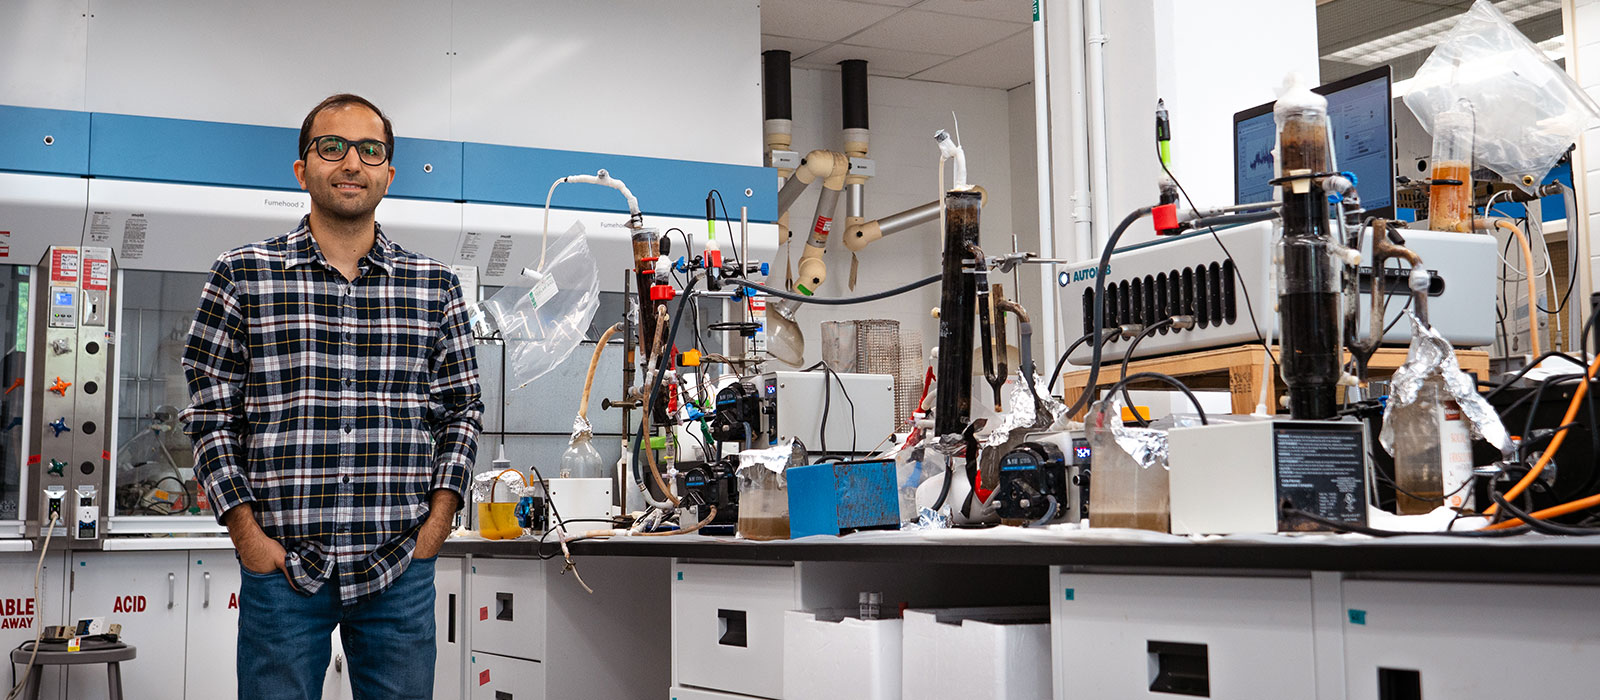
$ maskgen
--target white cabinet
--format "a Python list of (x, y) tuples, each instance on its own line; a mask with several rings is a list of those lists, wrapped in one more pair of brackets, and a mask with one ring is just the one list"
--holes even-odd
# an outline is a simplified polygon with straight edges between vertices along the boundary
[[(62, 624), (65, 616), (64, 577), (66, 555), (58, 550), (45, 555), (37, 597), (34, 588), (34, 574), (40, 560), (38, 552), (16, 552), (0, 553), (0, 651), (7, 653), (37, 636), (41, 625), (45, 626)], [(64, 691), (63, 669), (56, 667), (43, 673), (40, 696), (42, 700), (60, 700)], [(15, 667), (19, 675), (22, 671), (20, 664)]]
[(672, 628), (675, 672), (674, 679), (677, 684), (768, 698), (783, 697), (784, 613), (799, 607), (798, 573), (794, 566), (733, 565), (680, 562), (673, 573)]
[(546, 698), (544, 665), (539, 662), (487, 653), (474, 652), (470, 656), (470, 677), (472, 689), (468, 697), (472, 700), (542, 700)]
[(1355, 700), (1416, 697), (1461, 700), (1497, 700), (1535, 695), (1550, 698), (1595, 697), (1595, 670), (1600, 664), (1600, 589), (1581, 586), (1537, 586), (1498, 584), (1461, 584), (1360, 580), (1343, 581), (1343, 631), (1346, 697)]
[[(436, 698), (529, 699), (658, 698), (669, 685), (669, 646), (658, 633), (669, 629), (668, 559), (644, 557), (578, 557), (578, 571), (594, 593), (586, 591), (572, 572), (563, 573), (564, 561), (473, 556), (463, 559), (440, 558), (437, 583), (440, 597), (439, 655)], [(451, 647), (447, 622), (446, 566), (459, 566), (465, 561), (465, 599), (457, 615), (457, 639), (466, 645), (465, 667), (456, 667), (456, 685), (447, 685), (442, 679), (449, 669), (446, 653)]]
[[(239, 566), (231, 550), (191, 551), (188, 563), (187, 640), (185, 693), (188, 698), (231, 698), (237, 695), (235, 670), (241, 576)], [(141, 645), (140, 656), (145, 653)]]
[[(107, 623), (120, 623), (125, 641), (137, 648), (137, 658), (121, 664), (122, 683), (126, 697), (183, 697), (185, 673), (187, 595), (189, 586), (188, 551), (148, 551), (144, 552), (94, 552), (72, 553), (70, 558), (68, 618), (104, 617)], [(104, 698), (108, 689), (105, 665), (71, 666), (68, 671), (68, 697), (77, 700)]]
[(463, 559), (442, 557), (436, 560), (435, 571), (436, 597), (435, 601), (436, 651), (434, 697), (440, 699), (461, 697), (463, 693), (462, 674), (465, 645), (465, 621), (464, 610), (465, 600), (463, 594), (464, 568)]
[(1170, 698), (1174, 693), (1255, 700), (1316, 699), (1316, 652), (1313, 636), (1312, 586), (1309, 577), (1282, 578), (1081, 574), (1056, 568), (1051, 594), (1055, 698)]

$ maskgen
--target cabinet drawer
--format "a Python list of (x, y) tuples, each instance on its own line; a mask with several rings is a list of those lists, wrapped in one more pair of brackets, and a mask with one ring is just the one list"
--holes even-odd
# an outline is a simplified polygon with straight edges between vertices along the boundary
[(676, 672), (674, 677), (676, 684), (771, 698), (782, 698), (784, 625), (785, 612), (798, 606), (796, 568), (790, 566), (724, 565), (677, 562), (673, 569), (673, 626)]
[(1528, 695), (1533, 688), (1540, 697), (1594, 697), (1594, 670), (1600, 661), (1600, 608), (1595, 602), (1600, 591), (1593, 587), (1492, 584), (1460, 584), (1348, 580), (1342, 586), (1346, 697), (1355, 700), (1377, 700), (1388, 697), (1415, 697), (1460, 700), (1500, 699)]
[(546, 591), (542, 561), (482, 558), (473, 560), (472, 574), (469, 578), (470, 596), (469, 622), (471, 629), (470, 641), (472, 651), (538, 661), (545, 659), (546, 627)]
[(1066, 683), (1076, 698), (1168, 698), (1193, 692), (1199, 684), (1210, 697), (1270, 700), (1310, 700), (1316, 697), (1311, 582), (1306, 578), (1192, 577), (1081, 574), (1055, 570), (1052, 592), (1053, 664), (1058, 685)]
[(470, 696), (471, 700), (543, 700), (545, 696), (545, 680), (543, 664), (538, 662), (486, 653), (474, 652), (471, 656), (470, 681), (472, 688)]

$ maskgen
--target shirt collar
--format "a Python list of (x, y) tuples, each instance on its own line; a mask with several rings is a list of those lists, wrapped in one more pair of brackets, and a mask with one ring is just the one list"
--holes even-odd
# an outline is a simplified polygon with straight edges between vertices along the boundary
[[(310, 233), (309, 215), (303, 216), (296, 228), (288, 234), (286, 264), (287, 268), (318, 262), (328, 265), (315, 240)], [(375, 239), (373, 247), (363, 258), (388, 274), (393, 274), (393, 245), (384, 233), (380, 224), (375, 224)]]

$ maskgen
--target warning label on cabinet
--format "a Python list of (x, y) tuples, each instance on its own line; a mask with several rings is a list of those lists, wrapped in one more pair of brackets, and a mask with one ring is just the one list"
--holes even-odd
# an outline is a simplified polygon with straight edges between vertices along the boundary
[(86, 257), (83, 263), (84, 267), (84, 277), (83, 288), (89, 290), (108, 290), (111, 273), (110, 260), (105, 258), (96, 258)]
[(123, 238), (119, 253), (124, 260), (137, 260), (143, 258), (145, 250), (148, 223), (143, 214), (130, 214), (124, 225)]
[(32, 629), (35, 617), (35, 599), (30, 597), (6, 597), (0, 599), (0, 629)]
[(79, 273), (79, 252), (75, 249), (57, 248), (53, 250), (51, 265), (51, 282), (56, 283), (77, 283)]
[[(1331, 520), (1353, 523), (1365, 523), (1367, 510), (1364, 483), (1363, 433), (1359, 425), (1330, 424), (1326, 427), (1306, 425), (1276, 428), (1273, 433), (1279, 503), (1287, 501), (1293, 508)], [(1292, 529), (1323, 529), (1303, 519), (1290, 518), (1282, 524)]]
[(499, 277), (505, 275), (509, 264), (513, 245), (513, 238), (509, 235), (499, 235), (495, 241), (490, 252), (490, 257), (485, 270), (485, 277)]

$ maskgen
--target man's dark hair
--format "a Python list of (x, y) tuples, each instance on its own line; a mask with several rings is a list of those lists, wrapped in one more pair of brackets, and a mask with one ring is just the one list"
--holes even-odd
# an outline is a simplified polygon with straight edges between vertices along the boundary
[(335, 107), (350, 105), (361, 105), (373, 111), (381, 120), (391, 165), (395, 147), (395, 142), (392, 125), (389, 119), (378, 107), (368, 100), (357, 95), (346, 93), (333, 95), (323, 100), (308, 113), (303, 122), (299, 132), (297, 159), (304, 158), (312, 136), (310, 132), (315, 117), (323, 111)]

